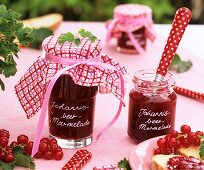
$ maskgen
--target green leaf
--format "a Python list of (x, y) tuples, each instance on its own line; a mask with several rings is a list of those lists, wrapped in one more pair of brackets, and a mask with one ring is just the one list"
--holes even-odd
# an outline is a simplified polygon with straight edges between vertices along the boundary
[(58, 39), (59, 44), (61, 44), (67, 41), (70, 42), (74, 42), (75, 41), (75, 37), (72, 33), (68, 32), (68, 33), (63, 34), (59, 37), (59, 41)]
[(119, 162), (118, 163), (118, 168), (123, 168), (125, 170), (131, 170), (131, 168), (127, 159), (125, 158)]
[(14, 155), (18, 154), (22, 154), (24, 150), (23, 149), (21, 146), (16, 146), (12, 148)]
[(33, 39), (31, 34), (33, 30), (31, 28), (25, 27), (21, 29), (16, 32), (16, 34), (20, 43), (21, 44), (27, 46)]
[(178, 65), (177, 70), (176, 68), (177, 73), (181, 73), (185, 72), (191, 68), (192, 66), (192, 62), (190, 61), (181, 61)]
[(85, 29), (81, 29), (77, 32), (79, 33), (81, 37), (86, 38), (88, 38), (91, 42), (95, 42), (97, 39), (96, 35), (95, 37), (90, 31), (83, 30)]
[(86, 37), (86, 33), (85, 29), (81, 29), (77, 32), (79, 33), (81, 37)]
[(203, 139), (204, 137), (204, 136), (201, 136), (198, 138)]
[(35, 165), (32, 158), (30, 156), (23, 154), (19, 154), (15, 155), (15, 165), (26, 167), (31, 169), (35, 169)]
[[(16, 42), (18, 42), (22, 44), (23, 45), (28, 45), (32, 40), (31, 34), (32, 30), (31, 28), (26, 27), (21, 23), (16, 20), (19, 19), (21, 15), (18, 13), (10, 9), (7, 9), (5, 5), (0, 5), (0, 58), (1, 56), (0, 63), (0, 74), (2, 74), (6, 77), (14, 76), (15, 75), (17, 70), (16, 67), (16, 63), (14, 60), (13, 56), (14, 56), (18, 57), (17, 53), (19, 52), (19, 48)], [(6, 88), (5, 87), (2, 80), (0, 82), (0, 86), (2, 90)]]
[(187, 71), (192, 67), (192, 63), (189, 59), (189, 61), (182, 61), (179, 55), (177, 54), (176, 53), (173, 59), (169, 69), (172, 70), (176, 71), (178, 73), (182, 73)]
[(82, 41), (78, 38), (77, 37), (74, 41), (74, 43), (78, 46), (80, 43)]
[(0, 165), (1, 169), (2, 170), (14, 170), (14, 163), (8, 163), (1, 161), (0, 162), (1, 167)]
[[(2, 80), (0, 78), (0, 86), (3, 91), (5, 90), (5, 86)], [(0, 72), (0, 74), (1, 74), (1, 73)]]
[(34, 29), (32, 33), (32, 37), (34, 37), (34, 40), (31, 42), (30, 47), (32, 48), (39, 49), (41, 46), (44, 39), (53, 34), (53, 31), (48, 28), (42, 27), (43, 28), (35, 29)]
[(175, 65), (177, 65), (181, 60), (179, 55), (177, 54), (175, 54), (170, 66), (170, 69), (173, 69)]
[(14, 76), (16, 74), (17, 70), (16, 65), (12, 64), (6, 64), (6, 66), (5, 66), (3, 71), (3, 75), (6, 77)]
[(200, 149), (199, 154), (202, 159), (204, 158), (204, 141), (202, 141), (200, 147)]

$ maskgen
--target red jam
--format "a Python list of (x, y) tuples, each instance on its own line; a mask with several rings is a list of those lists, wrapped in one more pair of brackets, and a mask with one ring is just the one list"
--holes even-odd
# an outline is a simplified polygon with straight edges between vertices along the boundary
[(94, 118), (95, 104), (95, 97), (98, 91), (98, 87), (91, 87), (81, 86), (74, 83), (70, 75), (62, 75), (56, 82), (52, 90), (49, 103), (49, 131), (51, 136), (63, 139), (72, 140), (82, 139), (91, 136), (93, 131)]
[(202, 160), (196, 159), (195, 157), (189, 156), (191, 157), (176, 156), (171, 158), (170, 158), (167, 164), (167, 169), (170, 170), (204, 170), (204, 162), (200, 161)]
[[(137, 53), (137, 51), (130, 40), (128, 34), (124, 32), (122, 32), (120, 38), (118, 39), (117, 50), (121, 52), (130, 53)], [(133, 31), (133, 33), (134, 37), (143, 49), (145, 50), (146, 46), (146, 39), (145, 28), (143, 27), (135, 31)]]
[[(143, 70), (135, 76), (133, 80), (135, 87), (131, 91), (129, 95), (129, 103), (128, 126), (128, 135), (137, 143), (138, 143), (150, 138), (170, 133), (174, 128), (175, 121), (176, 99), (176, 93), (173, 91), (172, 80), (170, 80), (172, 75), (169, 74), (170, 77), (158, 86), (154, 92), (154, 87), (152, 84), (151, 77), (149, 73), (148, 74), (144, 73), (146, 70)], [(151, 71), (152, 70), (147, 70), (147, 72)]]

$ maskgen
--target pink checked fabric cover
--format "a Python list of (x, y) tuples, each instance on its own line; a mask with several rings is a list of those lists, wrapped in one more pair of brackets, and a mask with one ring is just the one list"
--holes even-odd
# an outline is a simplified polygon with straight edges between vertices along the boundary
[[(118, 38), (119, 37), (121, 32), (125, 32), (128, 30), (132, 32), (141, 28), (141, 27), (145, 27), (145, 33), (147, 37), (148, 38), (152, 41), (154, 41), (155, 37), (155, 33), (152, 26), (153, 26), (152, 15), (152, 11), (150, 7), (144, 5), (132, 4), (121, 4), (123, 5), (119, 5), (114, 8), (114, 19), (116, 19), (118, 20), (113, 28), (111, 36), (114, 38)], [(109, 25), (110, 21), (107, 22), (107, 28)]]
[[(122, 66), (112, 58), (106, 55), (101, 55), (101, 41), (97, 40), (93, 43), (87, 39), (82, 39), (81, 45), (77, 46), (72, 43), (66, 42), (62, 44), (58, 44), (58, 39), (60, 35), (57, 35), (46, 38), (43, 42), (42, 47), (45, 54), (51, 55), (55, 56), (74, 60), (81, 59), (85, 60), (90, 59), (99, 58), (100, 62), (109, 64), (114, 66), (115, 70), (107, 69), (100, 69), (96, 67), (84, 64), (81, 64), (66, 71), (66, 74), (68, 74), (72, 77), (74, 82), (79, 85), (86, 86), (98, 86), (102, 88), (106, 88), (107, 90), (112, 92), (118, 99), (122, 99), (122, 94), (121, 90), (120, 77), (121, 73), (123, 75), (127, 73), (126, 68)], [(30, 118), (36, 114), (40, 109), (42, 105), (43, 100), (47, 85), (52, 77), (61, 69), (67, 66), (49, 61), (43, 57), (39, 57), (34, 63), (26, 72), (15, 87), (15, 90), (19, 100), (23, 108), (26, 113), (28, 118)]]

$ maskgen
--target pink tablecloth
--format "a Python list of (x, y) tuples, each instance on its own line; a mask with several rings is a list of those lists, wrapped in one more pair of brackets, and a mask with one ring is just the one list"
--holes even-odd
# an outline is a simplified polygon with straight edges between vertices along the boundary
[[(27, 120), (26, 116), (19, 103), (14, 93), (14, 86), (19, 79), (32, 63), (34, 59), (40, 55), (42, 51), (39, 51), (27, 48), (22, 48), (20, 54), (19, 52), (20, 59), (18, 59), (18, 72), (16, 76), (5, 80), (6, 86), (6, 91), (4, 92), (0, 91), (0, 112), (1, 116), (0, 123), (0, 128), (4, 128), (10, 131), (11, 136), (11, 140), (15, 140), (18, 134), (27, 134), (32, 141), (34, 138), (35, 132), (39, 115), (38, 113), (34, 118)], [(114, 164), (125, 157), (128, 158), (129, 154), (133, 151), (136, 144), (129, 139), (126, 132), (127, 130), (128, 96), (127, 94), (125, 99), (127, 105), (123, 110), (120, 117), (116, 123), (100, 140), (96, 141), (94, 140), (92, 144), (85, 148), (92, 152), (93, 156), (90, 162), (82, 169), (90, 170), (95, 166)], [(131, 87), (131, 79), (132, 75), (136, 70), (148, 68), (156, 68), (160, 58), (162, 49), (164, 46), (165, 39), (159, 38), (157, 40), (154, 44), (148, 43), (148, 51), (143, 55), (132, 55), (122, 54), (115, 51), (114, 41), (109, 47), (104, 45), (103, 52), (113, 57), (127, 67), (130, 71), (129, 87), (127, 93)], [(204, 111), (204, 103), (199, 102), (183, 96), (178, 95), (176, 122), (176, 130), (183, 124), (188, 124), (195, 130), (204, 130), (203, 122), (204, 118), (203, 109)], [(183, 58), (190, 58), (193, 63), (193, 68), (188, 72), (181, 74), (176, 74), (176, 81), (179, 86), (181, 86), (204, 92), (204, 70), (203, 72), (204, 61), (187, 52), (185, 49), (178, 49)], [(117, 110), (119, 102), (113, 95), (109, 94), (107, 95), (98, 95), (97, 100), (94, 132), (94, 136), (112, 119)], [(106, 30), (103, 23), (65, 22), (61, 26), (56, 32), (77, 32), (80, 28), (84, 28), (92, 32), (104, 41), (105, 39)], [(60, 161), (54, 161), (36, 160), (36, 170), (60, 170), (76, 151), (73, 149), (68, 150), (64, 150), (64, 158)], [(43, 132), (43, 136), (48, 137), (48, 125), (47, 121)]]

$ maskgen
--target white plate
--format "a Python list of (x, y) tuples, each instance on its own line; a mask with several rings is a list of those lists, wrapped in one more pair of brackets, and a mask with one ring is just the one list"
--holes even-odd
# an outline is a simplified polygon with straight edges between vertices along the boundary
[(150, 170), (151, 162), (153, 154), (154, 148), (158, 147), (157, 146), (157, 140), (164, 136), (160, 136), (158, 137), (152, 138), (141, 143), (137, 145), (134, 151), (134, 152), (131, 153), (129, 157), (129, 162), (132, 169), (133, 170)]

